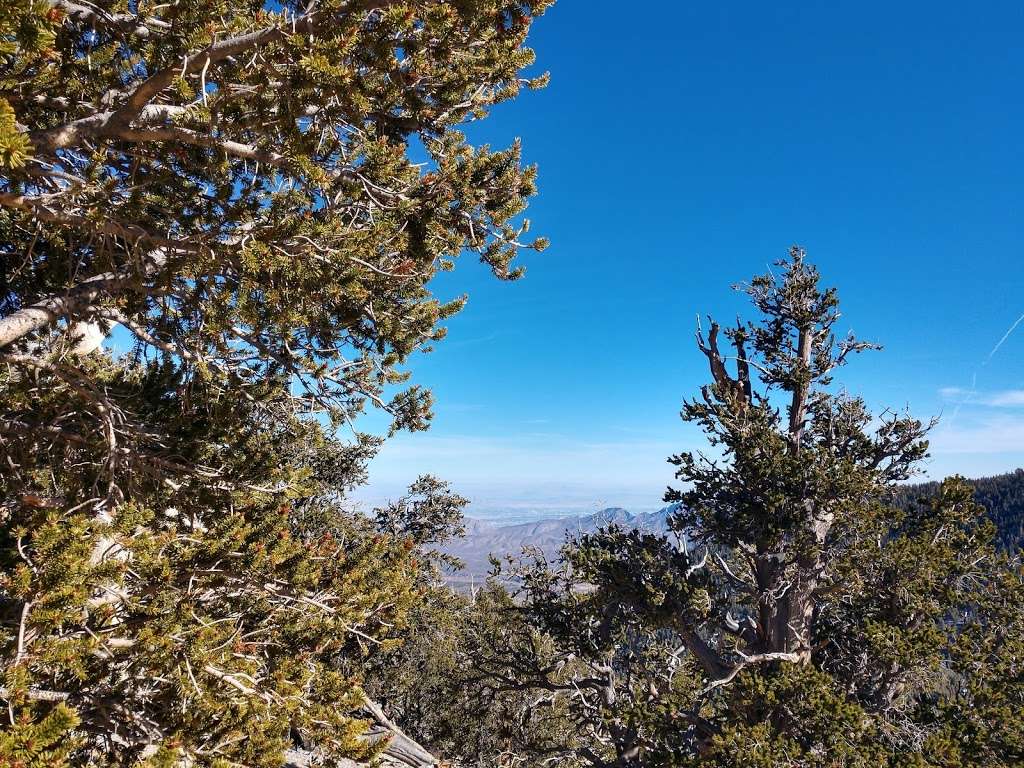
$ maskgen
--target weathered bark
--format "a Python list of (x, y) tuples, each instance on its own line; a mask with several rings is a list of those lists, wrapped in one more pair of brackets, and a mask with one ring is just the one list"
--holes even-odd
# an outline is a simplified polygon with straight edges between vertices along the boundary
[(799, 663), (810, 663), (811, 638), (814, 606), (813, 595), (816, 583), (806, 577), (807, 568), (802, 567), (796, 583), (790, 586), (786, 594), (777, 604), (775, 610), (772, 648), (774, 652), (794, 654)]
[(368, 698), (364, 706), (378, 724), (367, 732), (367, 738), (377, 740), (385, 738), (391, 739), (384, 751), (385, 755), (401, 764), (415, 768), (426, 768), (437, 765), (437, 761), (429, 752), (408, 736), (394, 723), (387, 717), (380, 706)]
[[(439, 764), (438, 760), (425, 749), (407, 735), (387, 717), (380, 706), (368, 698), (364, 706), (375, 723), (363, 737), (373, 743), (386, 739), (390, 740), (375, 765), (385, 768), (433, 768)], [(293, 768), (308, 768), (316, 762), (316, 750), (299, 747), (286, 751), (286, 766)], [(340, 768), (363, 768), (370, 765), (345, 759), (335, 764)]]
[[(806, 409), (809, 392), (809, 381), (801, 380), (794, 388), (790, 409), (789, 434), (790, 441), (793, 451), (799, 453), (807, 414)], [(799, 360), (798, 371), (801, 376), (809, 377), (811, 352), (813, 347), (814, 335), (811, 329), (801, 327), (799, 331), (798, 344), (798, 356)]]
[[(804, 504), (804, 524), (808, 535), (803, 546), (808, 546), (807, 541), (814, 541), (815, 551), (798, 554), (795, 574), (785, 593), (777, 603), (774, 621), (772, 649), (777, 652), (795, 654), (801, 663), (810, 663), (811, 636), (813, 617), (813, 594), (817, 584), (812, 575), (816, 569), (818, 558), (816, 545), (822, 543), (828, 528), (817, 525), (815, 519), (816, 508), (809, 499)], [(789, 416), (788, 435), (791, 453), (800, 454), (807, 415), (811, 375), (811, 358), (816, 335), (811, 327), (801, 327), (798, 332), (796, 373), (800, 378), (794, 385)]]

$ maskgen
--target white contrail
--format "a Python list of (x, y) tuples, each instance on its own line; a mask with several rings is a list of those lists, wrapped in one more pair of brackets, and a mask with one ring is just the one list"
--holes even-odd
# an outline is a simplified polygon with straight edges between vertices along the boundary
[(987, 364), (1015, 330), (1024, 320), (1024, 314), (1022, 314), (1009, 328), (1003, 336), (993, 348), (986, 359), (985, 363)]
[(978, 370), (986, 366), (1021, 323), (1024, 322), (1024, 314), (1022, 314), (1009, 328), (995, 345), (981, 364), (981, 366), (973, 372), (970, 390), (966, 392), (962, 392), (949, 419), (944, 423), (944, 427), (947, 431), (956, 420), (964, 405), (971, 401), (977, 392), (977, 386)]

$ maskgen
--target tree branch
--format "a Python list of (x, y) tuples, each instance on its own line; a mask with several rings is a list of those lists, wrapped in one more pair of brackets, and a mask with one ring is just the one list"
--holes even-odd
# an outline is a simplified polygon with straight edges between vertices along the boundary
[[(384, 750), (385, 754), (413, 768), (426, 768), (437, 765), (438, 761), (420, 745), (408, 736), (386, 716), (381, 706), (369, 698), (365, 698), (364, 707), (380, 725), (383, 731), (391, 738)], [(375, 735), (370, 733), (371, 738)]]
[(87, 24), (95, 29), (103, 29), (112, 30), (121, 34), (132, 34), (141, 38), (148, 38), (154, 29), (165, 31), (170, 29), (171, 25), (167, 22), (155, 17), (142, 17), (135, 14), (125, 13), (112, 14), (92, 4), (87, 5), (66, 0), (52, 0), (52, 6), (63, 11), (71, 18), (80, 23)]
[(229, 155), (255, 161), (272, 166), (279, 167), (287, 164), (287, 158), (277, 153), (259, 150), (255, 146), (221, 138), (185, 128), (174, 126), (140, 129), (126, 128), (110, 132), (107, 134), (126, 141), (139, 143), (170, 141), (220, 150)]
[(735, 666), (724, 676), (714, 680), (701, 691), (702, 695), (730, 682), (745, 668), (753, 664), (775, 661), (788, 661), (796, 663), (802, 660), (801, 654), (788, 652), (772, 652), (747, 656), (743, 656), (743, 661)]
[(163, 267), (167, 260), (166, 251), (156, 250), (145, 256), (140, 270), (126, 268), (94, 276), (70, 288), (61, 295), (50, 296), (0, 319), (0, 350), (30, 333), (53, 324), (63, 317), (74, 317), (83, 315), (97, 300), (129, 282), (149, 278)]
[(35, 218), (41, 221), (69, 226), (81, 226), (99, 234), (122, 238), (133, 243), (144, 242), (156, 247), (178, 252), (195, 253), (199, 250), (195, 245), (181, 241), (172, 240), (156, 236), (139, 226), (112, 221), (98, 222), (85, 217), (65, 211), (54, 211), (48, 205), (48, 201), (58, 199), (60, 195), (33, 197), (9, 193), (0, 193), (0, 205), (28, 212)]

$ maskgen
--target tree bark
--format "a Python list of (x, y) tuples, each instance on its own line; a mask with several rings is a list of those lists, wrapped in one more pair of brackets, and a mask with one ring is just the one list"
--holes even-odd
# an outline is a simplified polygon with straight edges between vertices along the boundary
[[(808, 396), (809, 382), (805, 379), (801, 379), (794, 387), (790, 409), (789, 434), (792, 449), (795, 453), (799, 453), (806, 419), (806, 409)], [(811, 329), (802, 328), (799, 330), (798, 345), (799, 372), (802, 377), (809, 376), (811, 352), (813, 345), (813, 333)]]

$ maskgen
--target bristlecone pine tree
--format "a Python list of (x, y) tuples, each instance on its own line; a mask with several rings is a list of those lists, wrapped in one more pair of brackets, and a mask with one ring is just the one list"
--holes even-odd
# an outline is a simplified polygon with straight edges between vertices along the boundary
[(849, 336), (837, 339), (838, 303), (835, 290), (819, 288), (819, 274), (795, 247), (779, 273), (758, 277), (745, 287), (762, 320), (725, 329), (714, 323), (696, 338), (713, 380), (681, 410), (683, 419), (701, 426), (713, 450), (673, 456), (684, 490), (669, 490), (679, 540), (612, 527), (566, 545), (561, 566), (524, 565), (521, 600), (500, 599), (511, 618), (498, 628), (485, 623), (466, 656), (476, 660), (467, 688), (483, 707), (508, 707), (522, 690), (535, 693), (508, 722), (550, 735), (545, 743), (519, 742), (522, 755), (536, 765), (558, 756), (566, 766), (935, 766), (1015, 766), (1024, 762), (1024, 578), (1020, 561), (995, 546), (994, 528), (961, 479), (947, 480), (933, 499), (902, 512), (890, 504), (895, 488), (926, 454), (926, 425), (902, 414), (870, 415), (863, 401), (835, 388), (832, 376), (851, 356), (874, 347)]
[[(353, 419), (371, 402), (393, 415), (393, 429), (423, 429), (429, 420), (430, 393), (402, 385), (409, 356), (443, 337), (440, 323), (462, 305), (432, 297), (428, 281), (464, 250), (474, 251), (499, 279), (514, 279), (516, 252), (544, 244), (524, 241), (519, 215), (534, 190), (534, 169), (521, 166), (518, 146), (499, 151), (470, 145), (456, 128), (541, 81), (522, 77), (533, 56), (524, 39), (548, 0), (314, 0), (299, 2), (199, 0), (16, 0), (0, 6), (0, 702), (0, 765), (112, 764), (277, 766), (293, 744), (307, 744), (324, 759), (369, 757), (383, 745), (368, 736), (357, 659), (395, 645), (422, 589), (420, 544), (432, 538), (392, 515), (378, 534), (344, 511), (344, 501), (381, 439), (358, 430)], [(421, 508), (448, 522), (463, 503), (441, 484), (426, 479), (412, 488)]]

